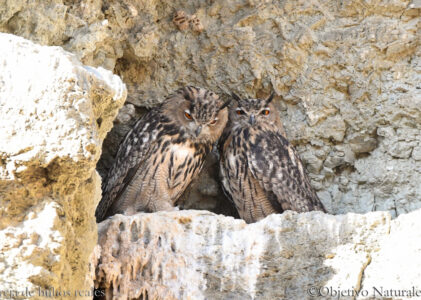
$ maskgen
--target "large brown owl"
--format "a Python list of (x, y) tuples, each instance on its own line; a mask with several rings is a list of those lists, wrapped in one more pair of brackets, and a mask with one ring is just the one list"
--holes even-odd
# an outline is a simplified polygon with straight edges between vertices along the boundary
[(228, 120), (227, 103), (223, 103), (216, 94), (201, 88), (188, 86), (180, 89), (168, 97), (160, 106), (153, 109), (136, 122), (133, 128), (127, 135), (120, 146), (114, 163), (103, 182), (102, 189), (103, 197), (96, 210), (96, 217), (98, 222), (116, 213), (133, 214), (139, 211), (153, 212), (163, 210), (172, 210), (177, 200), (191, 181), (200, 171), (207, 155), (220, 136)]
[(219, 146), (221, 156), (220, 163), (221, 175), (223, 188), (228, 197), (233, 201), (242, 219), (249, 223), (255, 222), (272, 213), (281, 213), (286, 210), (293, 210), (299, 212), (305, 212), (315, 210), (326, 211), (311, 185), (303, 165), (296, 151), (285, 137), (283, 129), (278, 112), (271, 102), (273, 98), (273, 94), (267, 100), (255, 99), (241, 99), (235, 95), (236, 105), (230, 110), (228, 124), (222, 136)]

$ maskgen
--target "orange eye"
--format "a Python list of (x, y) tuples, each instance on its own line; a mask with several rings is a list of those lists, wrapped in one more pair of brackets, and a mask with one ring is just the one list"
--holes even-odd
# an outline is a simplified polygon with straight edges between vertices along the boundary
[(245, 114), (243, 110), (239, 109), (237, 109), (236, 112), (238, 115), (242, 115)]
[(269, 115), (270, 111), (268, 110), (263, 110), (262, 113), (264, 115)]
[(184, 113), (184, 114), (187, 119), (192, 120), (192, 116), (187, 112)]
[(212, 120), (209, 124), (211, 125), (215, 125), (217, 123), (217, 119)]

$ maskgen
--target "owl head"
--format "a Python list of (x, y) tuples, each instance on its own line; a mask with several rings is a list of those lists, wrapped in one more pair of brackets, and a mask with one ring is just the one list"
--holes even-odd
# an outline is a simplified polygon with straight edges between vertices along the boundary
[(233, 93), (232, 96), (236, 101), (236, 103), (230, 111), (230, 120), (234, 126), (249, 127), (254, 127), (259, 125), (265, 127), (272, 125), (279, 126), (279, 116), (275, 107), (272, 103), (271, 103), (274, 97), (274, 92), (266, 99), (255, 99), (251, 98), (247, 99), (241, 99), (240, 97)]
[(179, 126), (178, 130), (183, 133), (184, 137), (190, 139), (194, 142), (203, 143), (214, 143), (220, 136), (228, 120), (228, 115), (227, 106), (229, 102), (224, 102), (214, 93), (202, 88), (191, 86), (187, 86), (178, 90), (168, 98), (163, 105), (167, 115), (173, 122)]

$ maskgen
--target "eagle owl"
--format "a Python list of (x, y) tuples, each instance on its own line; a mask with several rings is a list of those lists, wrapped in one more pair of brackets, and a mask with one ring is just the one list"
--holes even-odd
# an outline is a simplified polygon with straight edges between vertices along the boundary
[(237, 95), (233, 94), (236, 103), (230, 111), (228, 124), (222, 135), (219, 146), (220, 154), (220, 168), (223, 188), (228, 197), (233, 201), (242, 219), (249, 223), (255, 222), (272, 213), (281, 213), (286, 210), (293, 210), (299, 212), (303, 212), (315, 210), (326, 211), (311, 185), (303, 165), (296, 151), (286, 138), (283, 129), (278, 112), (272, 103), (273, 93), (267, 100), (255, 99), (240, 99)]
[(215, 94), (202, 88), (188, 86), (178, 90), (167, 98), (160, 106), (154, 108), (136, 122), (119, 147), (114, 164), (109, 171), (103, 182), (102, 189), (103, 197), (96, 210), (96, 217), (98, 222), (109, 216), (119, 213), (130, 215), (140, 211), (153, 212), (163, 210), (173, 210), (177, 200), (191, 181), (200, 171), (207, 155), (220, 136), (226, 124), (228, 118), (227, 105)]

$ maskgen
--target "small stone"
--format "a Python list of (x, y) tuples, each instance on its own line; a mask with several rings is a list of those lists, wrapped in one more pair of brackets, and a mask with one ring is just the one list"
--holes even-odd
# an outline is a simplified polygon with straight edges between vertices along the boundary
[(416, 160), (420, 161), (421, 159), (421, 145), (414, 147), (412, 154), (412, 157)]
[(358, 153), (368, 153), (374, 150), (377, 146), (377, 140), (374, 138), (368, 136), (364, 136), (358, 135), (349, 140), (349, 143), (351, 148), (353, 152)]
[(192, 15), (190, 21), (190, 23), (192, 27), (193, 31), (201, 33), (204, 29), (204, 26), (202, 24), (200, 20), (196, 15)]
[(404, 158), (406, 159), (410, 157), (413, 149), (413, 143), (409, 142), (400, 141), (393, 143), (387, 150), (388, 153), (393, 157), (400, 158)]
[(124, 123), (128, 123), (135, 115), (136, 111), (134, 105), (129, 103), (125, 105), (120, 109), (116, 118), (116, 122), (124, 124)]
[(310, 173), (319, 173), (322, 167), (323, 163), (323, 161), (315, 156), (313, 152), (308, 151), (301, 154), (301, 158), (305, 164), (307, 169)]
[(180, 31), (184, 31), (184, 30), (188, 29), (189, 23), (189, 18), (184, 11), (180, 10), (178, 11), (177, 11), (173, 18), (173, 22), (177, 27)]

